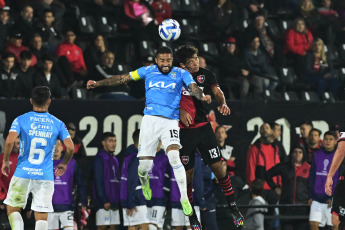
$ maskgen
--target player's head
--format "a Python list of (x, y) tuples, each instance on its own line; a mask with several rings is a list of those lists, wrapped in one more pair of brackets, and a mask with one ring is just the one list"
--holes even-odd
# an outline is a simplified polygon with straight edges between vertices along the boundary
[(333, 151), (337, 143), (338, 137), (336, 133), (337, 132), (331, 131), (327, 131), (324, 135), (323, 141), (324, 147), (326, 151)]
[(256, 179), (252, 181), (250, 188), (252, 194), (258, 196), (260, 196), (263, 190), (263, 188), (264, 184), (262, 180), (258, 179)]
[(185, 69), (192, 73), (200, 71), (199, 70), (199, 65), (198, 50), (196, 47), (189, 45), (184, 45), (179, 47), (175, 54), (178, 60), (180, 67)]
[(109, 153), (114, 153), (116, 148), (117, 141), (116, 136), (114, 133), (110, 132), (104, 132), (102, 136), (102, 145), (104, 150)]
[(51, 98), (50, 100), (51, 94), (50, 89), (46, 86), (38, 86), (33, 89), (32, 88), (31, 96), (30, 100), (34, 107), (43, 108), (48, 108), (50, 104), (51, 100)]
[(158, 48), (156, 55), (155, 61), (160, 72), (164, 74), (169, 74), (171, 70), (173, 67), (173, 51), (168, 47), (162, 46)]
[(54, 155), (54, 159), (60, 159), (63, 149), (62, 142), (58, 139), (56, 142)]
[(226, 137), (227, 138), (226, 128), (225, 127), (220, 125), (221, 126), (217, 126), (215, 130), (215, 135), (218, 142), (222, 142), (225, 141)]
[(138, 146), (139, 140), (140, 129), (136, 129), (133, 133), (132, 136), (134, 144), (134, 145)]
[(318, 142), (319, 144), (321, 134), (322, 134), (321, 130), (314, 128), (313, 128), (309, 131), (308, 138), (308, 143), (312, 146), (317, 144)]

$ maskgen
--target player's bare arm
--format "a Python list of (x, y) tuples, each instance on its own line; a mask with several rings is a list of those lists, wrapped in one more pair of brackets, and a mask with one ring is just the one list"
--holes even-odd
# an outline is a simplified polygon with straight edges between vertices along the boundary
[(345, 141), (340, 141), (338, 144), (336, 151), (333, 158), (332, 162), (327, 178), (325, 185), (325, 192), (330, 196), (332, 195), (332, 191), (333, 179), (334, 174), (335, 174), (343, 160), (345, 156)]
[(189, 126), (192, 122), (193, 121), (192, 117), (188, 112), (181, 108), (179, 108), (179, 114), (181, 122), (186, 126), (189, 127)]
[(68, 138), (67, 138), (62, 142), (65, 144), (66, 148), (66, 152), (63, 159), (55, 168), (55, 175), (57, 176), (61, 176), (65, 173), (67, 166), (69, 162), (73, 156), (74, 150), (74, 146), (73, 142), (70, 137)]
[(211, 99), (210, 95), (204, 95), (203, 91), (198, 87), (196, 83), (191, 83), (189, 86), (189, 88), (191, 91), (193, 95), (194, 96), (199, 100), (207, 102), (209, 104), (211, 103)]
[(4, 147), (4, 153), (3, 162), (1, 170), (3, 175), (8, 176), (8, 173), (10, 173), (10, 169), (9, 158), (11, 152), (15, 141), (18, 136), (18, 133), (16, 132), (10, 131), (6, 139), (6, 141)]
[(128, 83), (129, 82), (133, 80), (128, 72), (127, 74), (119, 75), (115, 75), (107, 79), (102, 80), (98, 81), (89, 80), (87, 83), (87, 89), (92, 89), (97, 87), (110, 86), (115, 86)]
[(230, 108), (227, 106), (226, 101), (224, 95), (224, 93), (222, 91), (218, 86), (212, 88), (212, 91), (216, 99), (218, 106), (218, 111), (223, 115), (230, 115)]

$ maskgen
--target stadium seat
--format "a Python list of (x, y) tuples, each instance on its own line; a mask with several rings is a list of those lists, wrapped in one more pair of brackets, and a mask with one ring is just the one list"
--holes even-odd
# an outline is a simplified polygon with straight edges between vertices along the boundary
[(199, 55), (202, 56), (206, 59), (207, 63), (212, 64), (217, 64), (219, 59), (219, 52), (218, 48), (216, 44), (212, 42), (201, 42), (199, 45)]
[(102, 34), (105, 34), (116, 33), (117, 29), (117, 25), (116, 23), (112, 23), (108, 21), (107, 17), (103, 16), (102, 17), (98, 17), (96, 21), (97, 27), (98, 32)]
[(156, 50), (156, 46), (154, 42), (153, 41), (143, 40), (141, 41), (139, 41), (139, 51), (141, 58), (141, 59), (148, 56), (155, 56)]
[(199, 36), (200, 29), (200, 25), (198, 20), (185, 19), (185, 18), (179, 21), (180, 24), (183, 29), (181, 31), (181, 35), (182, 39), (187, 39), (189, 38), (194, 39), (192, 38), (199, 40), (200, 34)]
[(94, 34), (95, 32), (95, 21), (93, 17), (93, 16), (88, 15), (90, 16), (80, 16), (79, 20), (78, 18), (79, 29), (80, 33), (88, 35)]
[(80, 88), (74, 87), (70, 89), (70, 97), (73, 99), (87, 99), (87, 92), (85, 88)]
[(128, 72), (132, 71), (131, 66), (126, 64), (122, 64), (118, 63), (119, 64), (115, 64), (114, 67), (116, 71), (116, 74), (121, 74), (130, 73)]
[(345, 44), (340, 44), (338, 49), (339, 51), (339, 60), (344, 67), (345, 61)]
[(329, 92), (324, 92), (322, 96), (322, 101), (329, 103), (333, 103), (337, 101), (337, 99), (334, 95), (333, 93)]
[(285, 101), (299, 101), (299, 99), (296, 93), (297, 92), (291, 91), (286, 91), (288, 92), (283, 92), (282, 95), (282, 100)]
[(283, 86), (287, 87), (291, 87), (297, 78), (297, 74), (296, 76), (294, 69), (291, 67), (284, 67), (279, 70), (280, 83), (281, 82)]
[(181, 4), (180, 12), (185, 12), (192, 15), (189, 16), (195, 16), (200, 14), (201, 13), (201, 9), (200, 4), (198, 0), (180, 0)]
[(320, 99), (316, 92), (312, 91), (305, 91), (300, 93), (300, 97), (302, 101), (315, 102), (319, 102), (320, 100)]
[(339, 54), (336, 48), (333, 44), (328, 44), (324, 46), (326, 54), (327, 54), (332, 61), (333, 61), (334, 65), (339, 65), (340, 63), (338, 59), (339, 55)]
[(181, 4), (180, 0), (166, 0), (167, 3), (169, 3), (172, 11), (173, 15), (177, 12), (179, 12), (181, 9)]
[(263, 98), (264, 100), (273, 101), (281, 101), (282, 99), (282, 98), (281, 94), (273, 90), (272, 91), (268, 90), (265, 90), (263, 93)]
[(286, 31), (291, 28), (293, 21), (294, 20), (281, 20), (279, 26), (280, 30), (280, 34), (282, 34), (282, 36), (285, 36)]
[(280, 33), (280, 31), (277, 24), (275, 20), (271, 19), (268, 19), (265, 23), (268, 27), (269, 32), (276, 38), (280, 38), (283, 36)]

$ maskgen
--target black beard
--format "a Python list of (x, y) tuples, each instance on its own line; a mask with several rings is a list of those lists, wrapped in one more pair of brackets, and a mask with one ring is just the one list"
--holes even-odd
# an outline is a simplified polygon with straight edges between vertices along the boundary
[(163, 72), (161, 67), (157, 65), (158, 68), (161, 73), (165, 75), (168, 75), (171, 71), (173, 67), (171, 67), (173, 66), (169, 67), (169, 71), (167, 72)]

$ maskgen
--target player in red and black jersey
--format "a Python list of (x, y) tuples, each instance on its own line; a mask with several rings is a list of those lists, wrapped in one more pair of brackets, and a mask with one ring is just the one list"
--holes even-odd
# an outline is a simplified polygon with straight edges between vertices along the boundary
[[(238, 226), (243, 224), (243, 218), (236, 205), (234, 195), (234, 190), (232, 189), (230, 177), (226, 170), (226, 164), (223, 163), (220, 150), (208, 117), (209, 111), (202, 102), (201, 104), (187, 89), (183, 89), (180, 104), (180, 139), (182, 146), (180, 153), (181, 160), (185, 166), (187, 177), (188, 194), (191, 204), (193, 200), (192, 195), (192, 189), (193, 173), (195, 158), (195, 153), (198, 149), (205, 163), (209, 165), (218, 180), (219, 184), (222, 188), (227, 200), (235, 225)], [(199, 67), (198, 49), (193, 46), (180, 46), (175, 54), (179, 63), (180, 67), (190, 72), (198, 85), (206, 95), (213, 93), (217, 102), (219, 112), (224, 115), (230, 115), (230, 110), (226, 103), (224, 95), (219, 86), (214, 74), (208, 70)]]
[[(345, 189), (345, 179), (344, 181), (345, 173), (345, 168), (341, 166), (339, 175), (340, 175), (337, 185), (334, 191), (332, 206), (332, 222), (333, 226), (338, 227), (339, 230), (345, 230), (345, 197), (344, 193)], [(344, 160), (345, 156), (345, 132), (341, 132), (338, 141), (338, 145), (332, 161), (332, 162), (327, 178), (325, 185), (325, 191), (330, 197), (332, 194), (333, 176), (340, 166)]]

